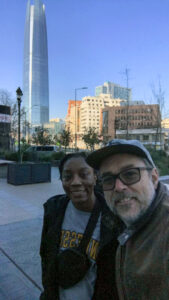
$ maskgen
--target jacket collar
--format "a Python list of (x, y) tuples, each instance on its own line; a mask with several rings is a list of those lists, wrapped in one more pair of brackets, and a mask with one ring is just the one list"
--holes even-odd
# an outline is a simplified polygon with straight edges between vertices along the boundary
[(116, 236), (117, 239), (116, 229), (115, 231), (114, 228), (114, 216), (113, 214), (108, 207), (105, 201), (103, 194), (98, 192), (95, 192), (97, 198), (100, 202), (102, 207), (101, 210), (101, 221), (100, 234), (100, 238), (99, 249), (101, 249), (107, 244)]

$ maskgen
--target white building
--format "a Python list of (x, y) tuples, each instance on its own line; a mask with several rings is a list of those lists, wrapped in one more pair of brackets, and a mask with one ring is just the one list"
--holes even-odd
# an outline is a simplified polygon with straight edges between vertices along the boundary
[[(129, 139), (133, 139), (141, 141), (144, 145), (155, 146), (157, 150), (164, 149), (165, 139), (165, 131), (163, 128), (161, 131), (161, 135), (157, 134), (157, 129), (155, 128), (149, 128), (145, 129), (131, 129), (128, 131)], [(116, 137), (120, 139), (125, 139), (126, 137), (126, 130), (116, 130)], [(161, 142), (160, 140), (161, 138)]]
[(100, 128), (101, 110), (107, 106), (120, 106), (121, 103), (126, 101), (125, 100), (117, 99), (112, 98), (110, 94), (101, 94), (98, 96), (87, 96), (82, 99), (82, 102), (80, 108), (80, 134), (84, 134), (90, 127), (95, 128), (98, 132), (99, 134)]

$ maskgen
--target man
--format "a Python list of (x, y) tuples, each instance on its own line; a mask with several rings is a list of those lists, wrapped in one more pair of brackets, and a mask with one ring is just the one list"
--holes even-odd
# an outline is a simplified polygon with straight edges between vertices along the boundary
[[(143, 300), (165, 300), (169, 299), (169, 195), (166, 186), (159, 182), (157, 169), (148, 151), (139, 141), (133, 140), (112, 140), (103, 148), (96, 151), (89, 155), (87, 162), (93, 167), (99, 169), (103, 188), (106, 201), (114, 216), (114, 231), (116, 231), (117, 237), (112, 244), (106, 245), (103, 250), (102, 260), (100, 257), (100, 269), (104, 269), (105, 276), (109, 277), (109, 273), (106, 274), (106, 268), (110, 273), (114, 271), (114, 275), (111, 276), (117, 289), (114, 295), (114, 299)], [(110, 260), (106, 259), (109, 255), (112, 259), (112, 268), (110, 268)], [(103, 286), (101, 292), (105, 292)]]

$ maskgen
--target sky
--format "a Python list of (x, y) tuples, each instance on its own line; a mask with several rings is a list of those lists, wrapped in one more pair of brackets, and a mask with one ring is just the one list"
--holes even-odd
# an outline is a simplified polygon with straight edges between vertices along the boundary
[[(74, 99), (75, 92), (75, 88), (88, 87), (88, 90), (78, 90), (76, 99), (80, 100), (85, 96), (94, 96), (96, 86), (101, 85), (106, 81), (110, 81), (126, 87), (126, 78), (124, 74), (125, 68), (129, 69), (129, 81), (128, 85), (132, 90), (132, 100), (143, 100), (147, 103), (153, 104), (155, 101), (152, 95), (152, 84), (158, 92), (159, 80), (165, 96), (165, 113), (164, 117), (169, 117), (169, 4), (169, 0), (42, 0), (45, 5), (48, 41), (49, 79), (49, 104), (50, 118), (65, 118), (67, 113), (68, 103), (68, 99)], [(23, 82), (23, 60), (24, 30), (27, 0), (1, 0), (0, 21), (0, 89), (4, 89), (10, 92), (12, 98), (15, 98), (15, 91), (19, 85), (22, 90)]]

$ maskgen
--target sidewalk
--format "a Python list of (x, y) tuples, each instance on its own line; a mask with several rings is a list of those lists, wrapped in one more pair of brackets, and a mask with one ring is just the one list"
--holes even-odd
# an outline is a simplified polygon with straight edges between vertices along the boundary
[[(41, 271), (39, 251), (41, 232), (42, 228), (43, 208), (43, 204), (49, 197), (63, 192), (57, 168), (52, 168), (52, 179), (51, 183), (43, 183), (28, 185), (15, 186), (8, 184), (5, 178), (0, 178), (0, 300), (38, 300), (42, 288), (41, 281)], [(162, 178), (165, 182), (167, 178)]]
[(52, 168), (52, 179), (51, 183), (44, 183), (28, 185), (14, 186), (7, 183), (6, 179), (2, 178), (0, 180), (0, 300), (35, 300), (39, 299), (40, 291), (42, 289), (41, 282), (41, 271), (39, 251), (41, 232), (42, 228), (43, 208), (43, 204), (49, 197), (63, 192), (57, 168)]

